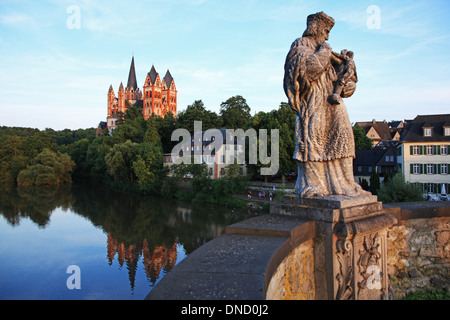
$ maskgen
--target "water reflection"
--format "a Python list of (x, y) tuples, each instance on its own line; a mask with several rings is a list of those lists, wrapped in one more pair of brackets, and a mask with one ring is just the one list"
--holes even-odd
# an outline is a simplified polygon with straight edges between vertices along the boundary
[(41, 228), (45, 228), (49, 222), (52, 211), (60, 207), (64, 210), (68, 210), (73, 202), (73, 197), (71, 193), (71, 186), (64, 185), (60, 187), (38, 188), (34, 187), (24, 188), (4, 188), (0, 189), (0, 214), (3, 215), (10, 225), (15, 226), (19, 226), (22, 218), (28, 218)]
[[(58, 207), (85, 218), (106, 235), (104, 254), (105, 264), (111, 265), (118, 263), (120, 270), (127, 270), (130, 288), (132, 293), (136, 285), (136, 275), (138, 268), (143, 268), (150, 288), (156, 283), (161, 276), (173, 268), (178, 261), (206, 242), (222, 234), (226, 226), (240, 220), (263, 213), (259, 210), (250, 212), (246, 209), (239, 210), (210, 205), (194, 206), (190, 204), (154, 197), (145, 197), (115, 192), (105, 187), (90, 185), (78, 185), (47, 188), (29, 187), (31, 188), (5, 189), (0, 191), (0, 213), (13, 229), (19, 227), (22, 219), (29, 219), (44, 231), (50, 223), (52, 214)], [(39, 248), (42, 252), (47, 248)]]

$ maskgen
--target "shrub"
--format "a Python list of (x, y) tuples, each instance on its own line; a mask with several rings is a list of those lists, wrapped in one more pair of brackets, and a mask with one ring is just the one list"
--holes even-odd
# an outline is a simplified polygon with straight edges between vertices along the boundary
[(161, 193), (163, 197), (167, 198), (171, 198), (176, 197), (176, 196), (178, 189), (177, 184), (177, 180), (174, 178), (170, 177), (166, 177), (163, 181), (161, 188)]
[(423, 197), (421, 189), (417, 186), (405, 181), (403, 174), (397, 173), (393, 178), (393, 179), (382, 185), (378, 193), (379, 198), (382, 202), (387, 203), (410, 202), (423, 201)]
[(438, 290), (440, 289), (425, 289), (427, 290), (423, 290), (412, 293), (403, 298), (403, 300), (450, 300), (450, 292), (446, 289)]

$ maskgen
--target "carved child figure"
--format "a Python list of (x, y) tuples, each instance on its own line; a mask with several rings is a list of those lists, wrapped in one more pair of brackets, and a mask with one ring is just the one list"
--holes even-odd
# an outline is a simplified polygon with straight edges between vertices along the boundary
[(333, 105), (341, 104), (341, 96), (345, 98), (351, 96), (354, 92), (356, 88), (357, 78), (356, 67), (353, 59), (354, 55), (352, 51), (342, 50), (340, 54), (335, 53), (333, 52), (331, 56), (332, 63), (337, 66), (338, 70), (337, 69), (338, 79), (334, 88), (333, 94), (328, 97), (328, 102)]

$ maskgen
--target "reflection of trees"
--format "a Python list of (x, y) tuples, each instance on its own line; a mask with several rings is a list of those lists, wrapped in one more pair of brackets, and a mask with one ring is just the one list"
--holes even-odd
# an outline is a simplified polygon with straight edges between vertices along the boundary
[(0, 213), (5, 217), (9, 224), (14, 226), (19, 225), (22, 218), (28, 218), (35, 223), (41, 228), (45, 228), (49, 222), (51, 214), (56, 208), (61, 207), (66, 210), (69, 208), (73, 200), (70, 190), (71, 187), (67, 185), (59, 185), (61, 186), (36, 187), (4, 188), (0, 190)]
[(233, 210), (212, 205), (194, 206), (170, 200), (155, 197), (131, 195), (112, 191), (108, 188), (86, 185), (72, 188), (75, 200), (72, 206), (73, 211), (87, 218), (96, 226), (100, 227), (118, 241), (126, 246), (141, 246), (145, 239), (150, 250), (160, 246), (171, 247), (176, 242), (182, 244), (188, 253), (222, 233), (226, 225), (245, 218), (246, 210)]

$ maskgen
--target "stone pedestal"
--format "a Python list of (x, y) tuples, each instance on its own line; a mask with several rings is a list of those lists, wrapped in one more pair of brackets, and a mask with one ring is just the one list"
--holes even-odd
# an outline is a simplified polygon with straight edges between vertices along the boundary
[(271, 206), (271, 213), (298, 217), (307, 220), (314, 220), (316, 224), (316, 233), (314, 246), (316, 295), (316, 300), (367, 300), (388, 299), (388, 279), (386, 261), (386, 238), (387, 228), (396, 223), (396, 219), (384, 213), (381, 202), (377, 202), (377, 196), (349, 197), (343, 197), (335, 196), (319, 198), (299, 198), (295, 196), (286, 196), (283, 203), (276, 203)]

